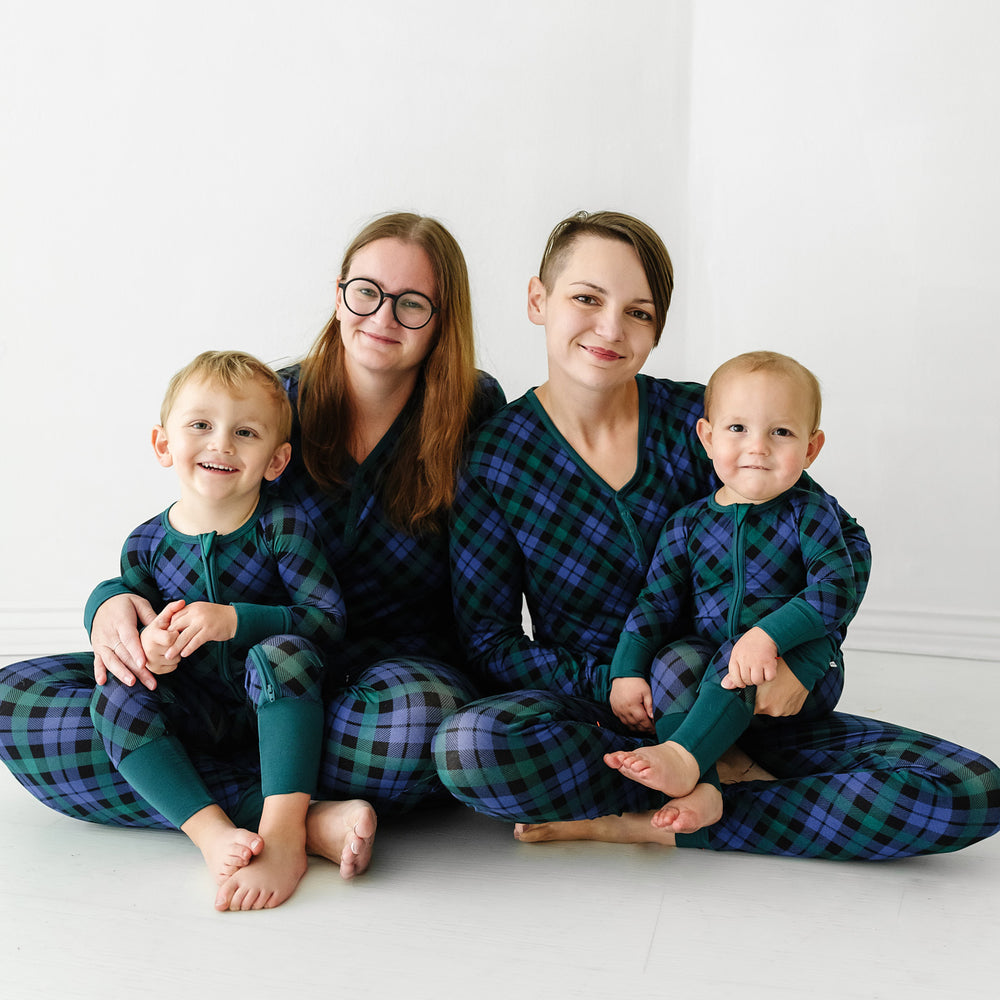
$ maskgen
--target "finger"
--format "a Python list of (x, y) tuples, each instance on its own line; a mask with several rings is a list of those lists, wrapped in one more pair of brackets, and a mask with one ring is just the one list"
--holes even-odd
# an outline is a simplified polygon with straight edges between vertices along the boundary
[(155, 616), (151, 622), (147, 623), (157, 627), (165, 629), (170, 626), (173, 616), (185, 606), (184, 600), (178, 600), (169, 603)]
[(96, 685), (103, 686), (107, 680), (108, 673), (102, 658), (99, 653), (95, 652), (94, 659), (94, 674)]

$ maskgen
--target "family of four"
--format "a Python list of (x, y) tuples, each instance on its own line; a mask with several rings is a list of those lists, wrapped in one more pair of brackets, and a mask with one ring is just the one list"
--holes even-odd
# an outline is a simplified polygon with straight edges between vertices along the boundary
[(528, 291), (528, 319), (546, 330), (547, 381), (507, 406), (497, 381), (476, 369), (468, 274), (460, 247), (440, 222), (404, 212), (377, 218), (349, 244), (339, 271), (335, 312), (303, 362), (279, 372), (240, 352), (205, 352), (172, 378), (153, 435), (154, 456), (178, 476), (178, 500), (128, 535), (119, 577), (98, 585), (86, 609), (93, 650), (26, 661), (0, 670), (0, 757), (34, 797), (66, 815), (100, 823), (180, 829), (198, 846), (216, 882), (216, 909), (245, 910), (277, 906), (293, 893), (312, 853), (333, 860), (348, 879), (369, 866), (378, 817), (451, 796), (483, 813), (513, 822), (519, 840), (597, 839), (840, 859), (886, 859), (961, 849), (1000, 829), (1000, 769), (983, 756), (926, 734), (835, 711), (845, 677), (840, 644), (868, 583), (869, 547), (861, 526), (805, 473), (822, 449), (819, 384), (808, 370), (785, 356), (759, 350), (730, 360), (704, 386), (649, 377), (639, 371), (661, 335), (673, 288), (671, 259), (657, 233), (630, 215), (604, 212), (572, 216), (555, 227)]

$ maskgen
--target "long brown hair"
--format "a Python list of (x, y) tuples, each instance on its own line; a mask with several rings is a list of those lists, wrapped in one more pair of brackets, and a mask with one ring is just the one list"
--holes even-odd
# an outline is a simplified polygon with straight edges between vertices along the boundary
[[(339, 275), (347, 277), (355, 254), (378, 239), (392, 238), (420, 246), (430, 258), (438, 290), (438, 331), (415, 388), (416, 405), (389, 460), (378, 488), (382, 505), (392, 523), (413, 532), (439, 529), (442, 516), (454, 500), (456, 471), (472, 407), (477, 382), (470, 288), (464, 255), (454, 237), (437, 220), (409, 213), (392, 213), (373, 220), (354, 239), (345, 252)], [(339, 320), (335, 312), (302, 363), (299, 402), (303, 460), (312, 478), (329, 493), (341, 485), (356, 418), (347, 381)]]

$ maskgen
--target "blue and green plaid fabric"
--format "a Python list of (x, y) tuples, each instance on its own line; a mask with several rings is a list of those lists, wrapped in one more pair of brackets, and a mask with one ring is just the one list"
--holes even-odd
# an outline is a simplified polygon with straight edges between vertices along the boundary
[[(305, 511), (338, 578), (346, 606), (346, 633), (326, 655), (325, 725), (317, 795), (326, 798), (360, 795), (384, 812), (403, 811), (442, 789), (430, 753), (430, 741), (441, 720), (475, 695), (469, 680), (457, 668), (462, 661), (451, 611), (446, 532), (413, 536), (390, 525), (378, 501), (379, 479), (413, 407), (406, 409), (371, 456), (348, 473), (346, 485), (331, 496), (320, 494), (302, 466), (296, 428), (292, 463), (270, 493), (293, 502)], [(160, 826), (171, 824), (131, 789), (113, 767), (90, 719), (89, 708), (95, 685), (91, 652), (22, 662), (0, 670), (0, 756), (22, 784), (41, 801), (66, 814), (103, 823)], [(216, 759), (202, 750), (191, 757), (215, 799), (239, 825), (254, 826), (262, 804), (256, 745), (251, 756), (233, 751), (238, 760)], [(493, 377), (482, 374), (471, 425), (482, 421), (504, 403), (502, 391)], [(118, 579), (99, 586), (88, 605), (87, 626), (100, 602), (125, 589)], [(297, 399), (298, 368), (283, 372), (293, 404)]]
[[(443, 784), (459, 799), (483, 813), (518, 821), (574, 819), (659, 807), (664, 797), (606, 767), (602, 754), (646, 741), (622, 730), (607, 706), (610, 658), (645, 580), (660, 531), (673, 511), (710, 493), (718, 486), (694, 429), (702, 409), (702, 387), (639, 376), (640, 421), (638, 465), (631, 482), (616, 492), (584, 464), (551, 423), (532, 392), (508, 406), (475, 435), (455, 508), (451, 555), (456, 614), (470, 661), (498, 694), (474, 702), (444, 722), (433, 747)], [(1000, 772), (991, 761), (940, 740), (878, 722), (835, 714), (820, 720), (776, 720), (773, 725), (753, 725), (744, 738), (749, 753), (782, 779), (767, 786), (727, 788), (724, 821), (699, 836), (705, 846), (830, 857), (887, 857), (954, 849), (987, 836), (1000, 826)], [(867, 582), (870, 550), (862, 528), (837, 508), (859, 595)], [(522, 626), (522, 600), (526, 599), (533, 633), (529, 639)], [(706, 668), (684, 674), (695, 690)]]

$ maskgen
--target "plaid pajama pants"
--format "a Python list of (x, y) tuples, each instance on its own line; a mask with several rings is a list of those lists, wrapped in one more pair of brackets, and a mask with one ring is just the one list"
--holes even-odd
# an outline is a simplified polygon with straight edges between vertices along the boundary
[[(380, 661), (358, 673), (349, 686), (324, 695), (324, 726), (317, 795), (321, 799), (365, 798), (384, 814), (404, 812), (434, 796), (444, 795), (430, 753), (430, 739), (443, 720), (476, 694), (466, 678), (449, 666), (429, 660), (400, 657)], [(133, 790), (115, 768), (91, 720), (90, 705), (95, 692), (92, 652), (39, 658), (0, 669), (0, 756), (14, 776), (37, 800), (68, 816), (105, 824), (144, 827), (172, 827), (171, 823)], [(254, 744), (192, 751), (191, 760), (212, 796), (237, 825), (256, 829), (263, 804), (258, 746)]]
[[(942, 739), (885, 723), (840, 712), (814, 718), (756, 719), (739, 742), (748, 755), (778, 778), (774, 781), (756, 781), (723, 786), (724, 814), (720, 822), (693, 835), (678, 835), (678, 845), (769, 854), (840, 859), (886, 859), (958, 850), (990, 835), (1000, 829), (1000, 769), (988, 759)], [(659, 808), (667, 797), (623, 776), (603, 763), (604, 753), (650, 742), (623, 729), (608, 707), (586, 699), (537, 690), (493, 696), (475, 701), (446, 720), (432, 743), (442, 782), (456, 798), (485, 814), (512, 821), (535, 822), (581, 819)], [(655, 704), (668, 688), (692, 698), (704, 671), (705, 650), (695, 645), (677, 644), (659, 657), (652, 676)]]

